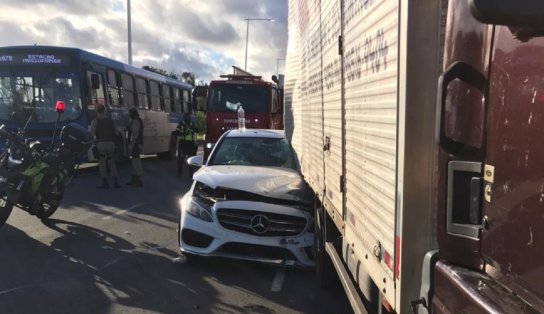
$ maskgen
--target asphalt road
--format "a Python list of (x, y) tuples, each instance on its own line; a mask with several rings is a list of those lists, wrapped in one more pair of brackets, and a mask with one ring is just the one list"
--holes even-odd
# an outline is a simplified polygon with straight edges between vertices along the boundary
[[(322, 290), (317, 286), (312, 269), (286, 269), (274, 266), (216, 258), (202, 260), (197, 263), (188, 263), (179, 253), (176, 241), (176, 229), (178, 217), (177, 198), (189, 189), (190, 179), (179, 180), (175, 176), (175, 162), (151, 158), (144, 161), (145, 187), (141, 189), (128, 188), (101, 190), (95, 187), (100, 183), (95, 169), (91, 168), (81, 173), (68, 188), (62, 205), (49, 222), (44, 223), (20, 210), (14, 210), (6, 225), (0, 229), (0, 313), (349, 313), (351, 309), (342, 289)], [(129, 178), (129, 168), (125, 166), (120, 169), (123, 183)]]

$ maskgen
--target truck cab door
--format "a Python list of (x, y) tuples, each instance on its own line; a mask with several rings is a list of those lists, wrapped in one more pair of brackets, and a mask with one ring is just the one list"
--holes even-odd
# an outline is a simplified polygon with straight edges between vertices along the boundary
[(496, 26), (489, 90), (489, 119), (487, 135), (487, 152), (485, 160), (485, 198), (483, 204), (483, 214), (487, 219), (488, 226), (481, 234), (481, 253), (486, 265), (486, 272), (509, 287), (513, 291), (540, 309), (544, 308), (544, 119), (544, 38), (540, 37), (524, 41), (518, 40), (508, 27)]
[(491, 45), (492, 27), (480, 23), (471, 17), (467, 1), (453, 0), (449, 2), (447, 21), (445, 55), (444, 59), (445, 69), (440, 79), (438, 94), (439, 117), (438, 122), (438, 176), (437, 231), (440, 259), (473, 269), (481, 269), (480, 235), (483, 219), (481, 204), (483, 181), (483, 168), (485, 155), (486, 129), (486, 103), (489, 56)]

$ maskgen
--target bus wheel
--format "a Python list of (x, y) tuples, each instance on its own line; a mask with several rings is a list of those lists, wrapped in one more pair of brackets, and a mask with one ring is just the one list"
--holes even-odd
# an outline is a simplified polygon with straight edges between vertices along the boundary
[(171, 160), (176, 158), (177, 143), (175, 137), (172, 136), (170, 140), (169, 149), (167, 152), (165, 152), (157, 154), (157, 155), (160, 159), (167, 160)]

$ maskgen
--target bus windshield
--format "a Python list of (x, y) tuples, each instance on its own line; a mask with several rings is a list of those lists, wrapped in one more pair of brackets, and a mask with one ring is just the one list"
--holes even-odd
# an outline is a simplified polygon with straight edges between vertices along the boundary
[(254, 85), (231, 84), (209, 86), (208, 97), (208, 106), (207, 110), (210, 112), (236, 112), (241, 105), (246, 113), (264, 113), (269, 111), (270, 95), (269, 90), (266, 86)]
[(4, 120), (16, 122), (25, 122), (30, 116), (33, 111), (32, 123), (55, 123), (57, 116), (55, 109), (56, 101), (64, 101), (66, 108), (65, 112), (60, 117), (60, 121), (68, 121), (76, 119), (80, 116), (82, 107), (79, 89), (79, 80), (76, 72), (12, 72), (14, 71), (6, 72), (0, 71), (0, 120)]

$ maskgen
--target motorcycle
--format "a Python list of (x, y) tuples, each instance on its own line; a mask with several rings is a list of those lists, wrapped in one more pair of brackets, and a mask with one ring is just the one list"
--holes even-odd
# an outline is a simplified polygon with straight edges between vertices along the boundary
[[(60, 205), (64, 195), (65, 186), (69, 184), (79, 164), (81, 155), (89, 149), (92, 143), (90, 132), (81, 126), (73, 123), (63, 127), (60, 134), (60, 144), (45, 145), (37, 141), (33, 141), (24, 137), (25, 128), (17, 133), (7, 130), (5, 125), (0, 125), (0, 138), (6, 141), (5, 149), (0, 153), (0, 227), (4, 225), (11, 213), (14, 205), (41, 219), (46, 219), (53, 215)], [(64, 105), (57, 103), (57, 119), (64, 110)]]

